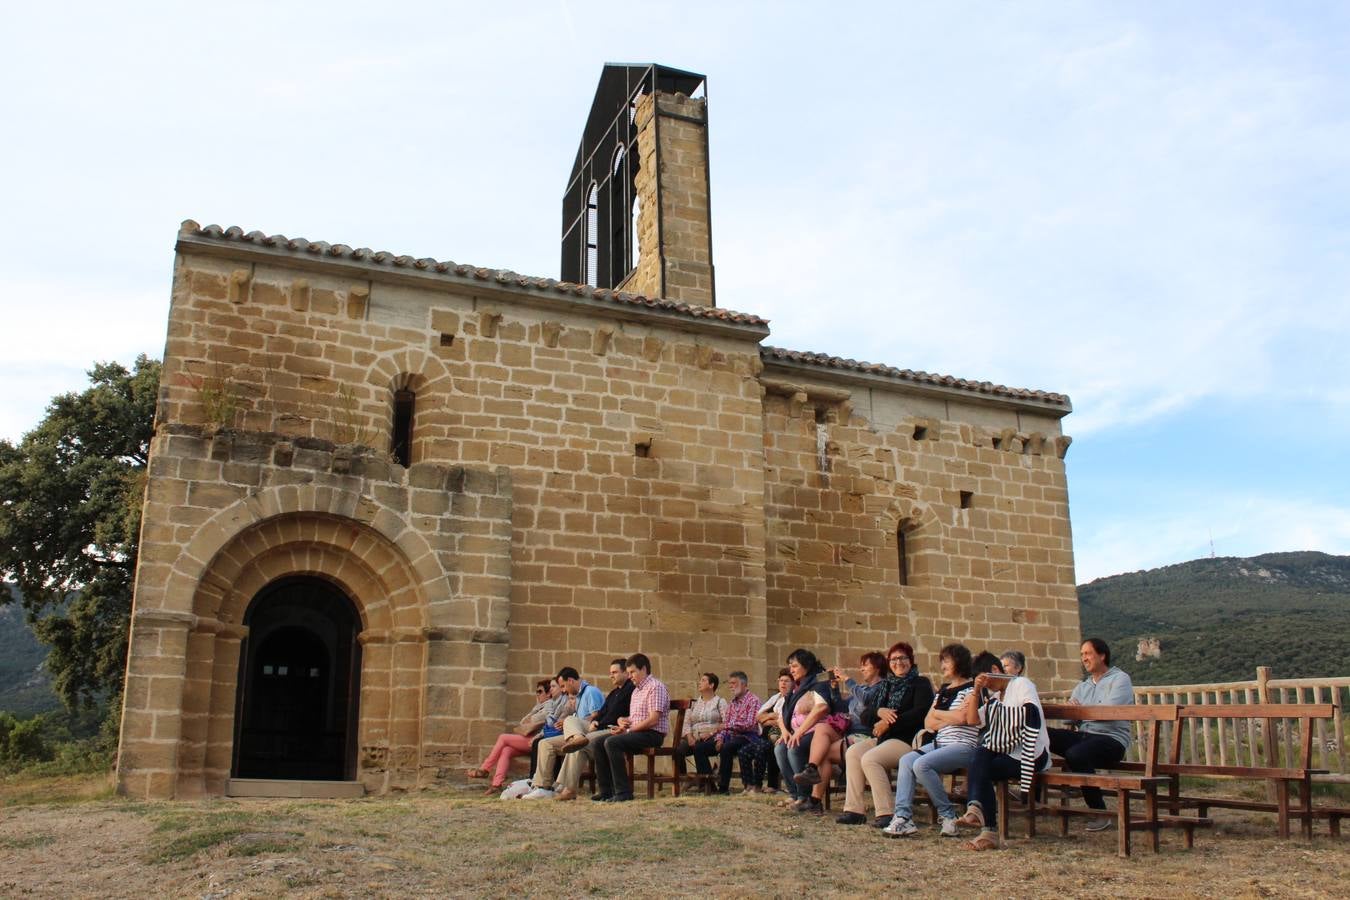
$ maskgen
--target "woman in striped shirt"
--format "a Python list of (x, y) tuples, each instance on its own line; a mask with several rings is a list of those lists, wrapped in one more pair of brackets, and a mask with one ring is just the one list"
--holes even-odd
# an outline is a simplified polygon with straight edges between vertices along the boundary
[[(941, 648), (939, 660), (944, 683), (925, 719), (924, 729), (935, 734), (933, 740), (901, 758), (899, 764), (893, 817), (882, 833), (888, 837), (902, 837), (915, 834), (919, 830), (912, 820), (913, 795), (916, 783), (923, 785), (940, 817), (942, 836), (957, 836), (958, 811), (949, 798), (943, 785), (943, 775), (968, 768), (978, 746), (979, 728), (966, 723), (967, 716), (966, 703), (974, 704), (971, 651), (962, 644), (951, 644)], [(981, 657), (984, 673), (997, 666), (997, 660), (985, 652)]]
[(998, 849), (997, 810), (994, 782), (1017, 779), (1019, 793), (1024, 796), (1030, 791), (1034, 772), (1048, 769), (1050, 761), (1048, 734), (1038, 692), (1034, 684), (1028, 678), (981, 674), (975, 678), (974, 687), (981, 697), (986, 689), (993, 693), (985, 704), (970, 703), (967, 707), (966, 725), (981, 725), (980, 743), (968, 769), (970, 801), (965, 815), (956, 823), (961, 826), (981, 828), (980, 834), (966, 845), (968, 850)]

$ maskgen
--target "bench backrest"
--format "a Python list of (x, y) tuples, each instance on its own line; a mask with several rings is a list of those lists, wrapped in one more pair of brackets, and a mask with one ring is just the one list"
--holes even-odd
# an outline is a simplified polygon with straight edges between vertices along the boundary
[[(1252, 703), (1248, 704), (1181, 704), (1179, 715), (1182, 720), (1205, 720), (1206, 729), (1211, 718), (1222, 723), (1226, 720), (1247, 720), (1251, 728), (1254, 721), (1262, 720), (1266, 767), (1278, 766), (1279, 756), (1276, 738), (1276, 719), (1300, 719), (1298, 757), (1293, 759), (1292, 747), (1286, 755), (1286, 765), (1303, 769), (1312, 768), (1313, 720), (1336, 718), (1336, 709), (1331, 703)], [(1181, 721), (1172, 733), (1169, 761), (1174, 764), (1180, 763), (1183, 751)], [(1252, 756), (1255, 764), (1255, 743), (1253, 739)], [(1237, 728), (1237, 722), (1232, 722), (1233, 729)]]
[(1147, 723), (1145, 740), (1141, 753), (1145, 776), (1152, 776), (1157, 763), (1160, 744), (1160, 723), (1166, 722), (1177, 723), (1180, 709), (1175, 704), (1119, 705), (1043, 704), (1043, 710), (1047, 719), (1057, 719), (1071, 721), (1126, 721)]
[(1094, 705), (1046, 703), (1043, 707), (1046, 718), (1071, 721), (1176, 721), (1179, 715), (1180, 706), (1174, 704), (1126, 705)]
[(694, 701), (687, 699), (672, 699), (670, 703), (670, 711), (671, 715), (668, 719), (669, 728), (667, 738), (669, 744), (672, 748), (677, 744), (683, 731), (686, 714)]

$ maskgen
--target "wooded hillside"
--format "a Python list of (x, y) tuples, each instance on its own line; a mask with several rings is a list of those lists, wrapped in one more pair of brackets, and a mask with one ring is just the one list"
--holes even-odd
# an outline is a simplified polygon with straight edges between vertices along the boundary
[[(1083, 634), (1103, 637), (1113, 647), (1113, 661), (1131, 674), (1136, 684), (1196, 683), (1252, 679), (1257, 665), (1271, 665), (1275, 678), (1350, 675), (1350, 557), (1311, 552), (1270, 553), (1252, 558), (1207, 558), (1152, 570), (1107, 577), (1078, 587)], [(1140, 638), (1159, 638), (1162, 652), (1157, 660), (1134, 660)]]

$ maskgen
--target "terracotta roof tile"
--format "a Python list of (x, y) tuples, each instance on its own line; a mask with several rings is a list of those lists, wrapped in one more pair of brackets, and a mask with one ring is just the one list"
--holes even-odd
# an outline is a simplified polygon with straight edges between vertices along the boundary
[(761, 346), (761, 357), (766, 362), (783, 361), (880, 376), (914, 383), (946, 387), (987, 395), (1020, 400), (1030, 400), (1070, 408), (1070, 400), (1065, 394), (1010, 387), (989, 382), (980, 382), (948, 376), (847, 359), (814, 352), (796, 351), (767, 346)]
[(312, 242), (304, 238), (288, 238), (283, 235), (267, 235), (260, 231), (245, 231), (237, 226), (225, 228), (214, 224), (203, 227), (188, 219), (181, 226), (179, 235), (224, 242), (235, 242), (285, 250), (297, 254), (344, 259), (396, 268), (407, 268), (465, 277), (506, 286), (548, 291), (622, 305), (639, 306), (698, 319), (712, 319), (736, 325), (767, 329), (768, 319), (727, 309), (702, 306), (550, 279), (525, 276), (508, 270), (497, 270), (426, 258), (416, 259), (410, 256), (320, 241)]

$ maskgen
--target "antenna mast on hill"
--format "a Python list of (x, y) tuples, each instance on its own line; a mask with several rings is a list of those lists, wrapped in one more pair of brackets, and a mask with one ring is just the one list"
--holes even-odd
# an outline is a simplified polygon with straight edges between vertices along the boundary
[(1211, 551), (1210, 554), (1210, 558), (1212, 559), (1216, 557), (1212, 535), (1212, 528), (1209, 532), (1209, 542)]

